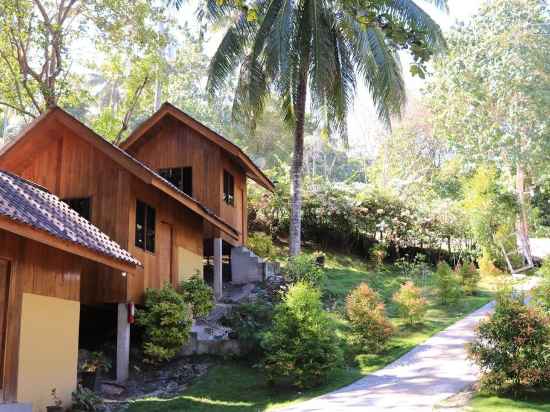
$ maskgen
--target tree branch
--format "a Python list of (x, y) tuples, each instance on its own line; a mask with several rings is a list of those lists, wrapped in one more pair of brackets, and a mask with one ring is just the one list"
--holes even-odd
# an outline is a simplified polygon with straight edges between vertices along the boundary
[(136, 90), (132, 99), (130, 106), (123, 119), (122, 126), (117, 135), (113, 144), (117, 145), (120, 143), (123, 133), (127, 130), (129, 121), (131, 117), (139, 99), (149, 79), (148, 74), (140, 85)]

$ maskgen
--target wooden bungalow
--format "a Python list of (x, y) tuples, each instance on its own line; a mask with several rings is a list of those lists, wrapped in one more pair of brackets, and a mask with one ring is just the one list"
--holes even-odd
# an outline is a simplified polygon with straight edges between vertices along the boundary
[(52, 405), (50, 392), (54, 388), (66, 407), (70, 404), (71, 394), (76, 388), (80, 306), (79, 301), (86, 292), (82, 280), (84, 269), (90, 265), (113, 269), (110, 276), (130, 276), (141, 263), (111, 239), (42, 187), (9, 173), (0, 170), (0, 411), (43, 411), (47, 405)]
[[(99, 309), (106, 306), (118, 308), (117, 362), (117, 378), (125, 381), (128, 371), (129, 335), (130, 328), (126, 321), (127, 303), (141, 303), (146, 289), (159, 287), (168, 282), (175, 284), (203, 270), (203, 234), (206, 224), (230, 242), (238, 242), (243, 239), (242, 224), (240, 229), (222, 219), (212, 210), (119, 148), (111, 144), (63, 110), (55, 107), (37, 119), (11, 143), (0, 152), (0, 168), (35, 182), (61, 198), (81, 215), (90, 221), (144, 264), (142, 269), (122, 277), (119, 270), (91, 263), (82, 268), (80, 299), (82, 303)], [(221, 295), (221, 249), (217, 254), (217, 293)]]
[[(206, 221), (203, 227), (204, 251), (207, 258), (213, 256), (216, 250), (221, 250), (228, 261), (236, 247), (241, 247), (246, 243), (248, 230), (247, 223), (247, 180), (251, 179), (266, 190), (273, 191), (274, 185), (269, 179), (239, 147), (169, 103), (164, 103), (159, 110), (134, 130), (120, 146), (127, 153), (157, 172), (184, 192), (203, 204), (216, 215), (239, 232), (238, 237), (230, 236)], [(215, 286), (218, 278), (214, 272)]]

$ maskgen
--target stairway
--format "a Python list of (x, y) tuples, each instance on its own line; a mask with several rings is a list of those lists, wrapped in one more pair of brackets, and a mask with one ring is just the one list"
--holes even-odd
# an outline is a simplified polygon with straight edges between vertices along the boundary
[(265, 266), (266, 261), (255, 254), (244, 246), (232, 248), (231, 253), (232, 283), (238, 285), (242, 284), (260, 282), (264, 280)]

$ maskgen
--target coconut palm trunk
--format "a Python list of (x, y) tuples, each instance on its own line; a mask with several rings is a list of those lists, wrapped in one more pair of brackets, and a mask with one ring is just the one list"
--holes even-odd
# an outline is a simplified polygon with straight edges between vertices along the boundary
[(302, 197), (302, 181), (303, 169), (304, 147), (304, 133), (308, 75), (307, 64), (301, 71), (295, 110), (296, 122), (294, 136), (294, 148), (292, 165), (291, 170), (291, 202), (290, 225), (289, 250), (290, 256), (295, 256), (299, 254), (301, 250), (301, 219)]

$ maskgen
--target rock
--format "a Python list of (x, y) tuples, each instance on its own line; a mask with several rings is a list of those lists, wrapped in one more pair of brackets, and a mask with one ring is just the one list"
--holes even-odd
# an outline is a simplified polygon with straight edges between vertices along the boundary
[(106, 382), (100, 384), (100, 392), (108, 396), (119, 396), (126, 392), (127, 388), (125, 386), (114, 383)]

